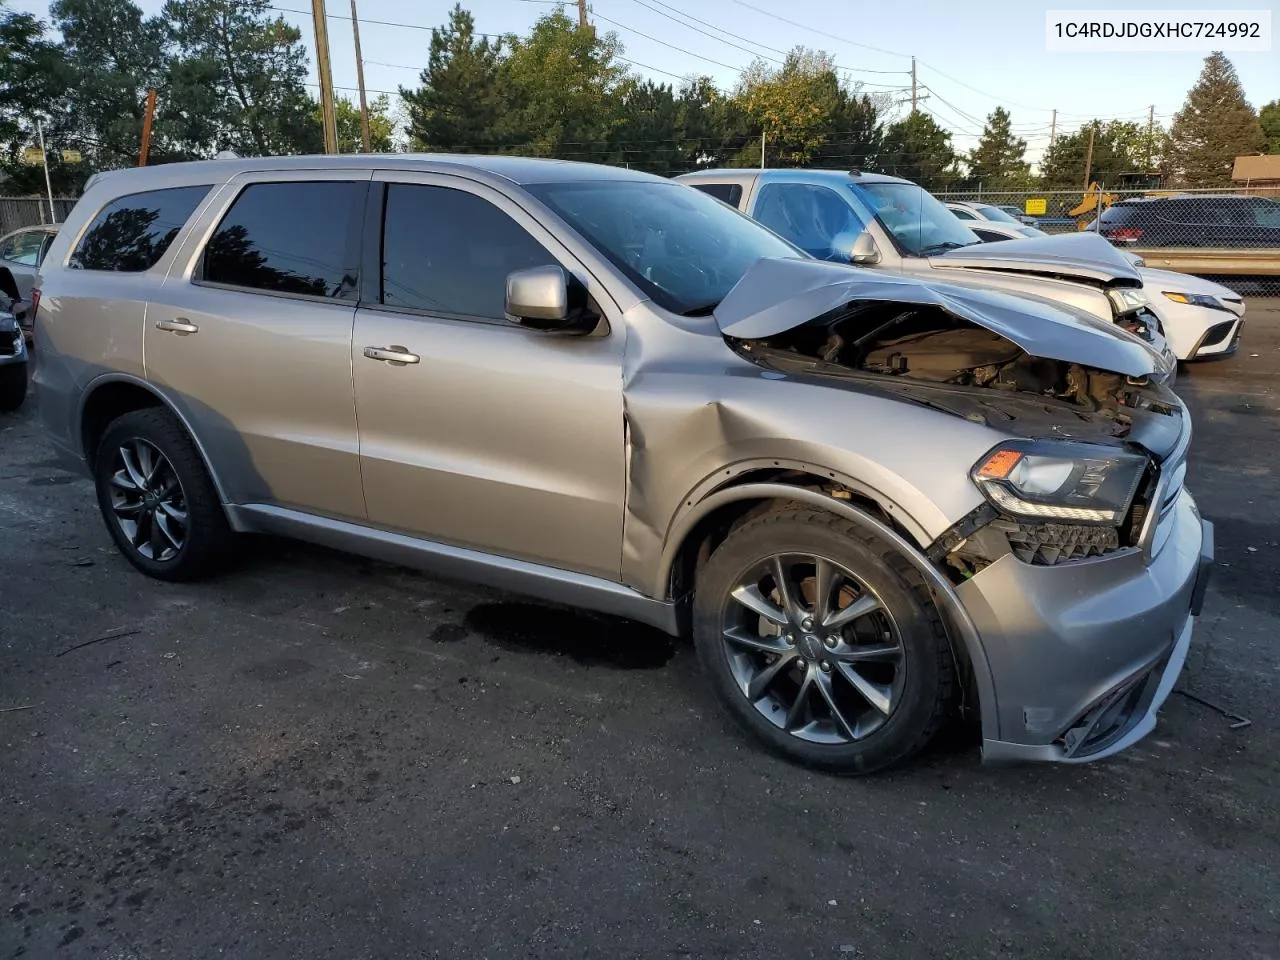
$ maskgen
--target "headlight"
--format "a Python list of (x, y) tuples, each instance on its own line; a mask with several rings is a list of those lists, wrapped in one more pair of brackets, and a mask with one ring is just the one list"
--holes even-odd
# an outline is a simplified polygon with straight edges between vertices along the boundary
[(1029, 441), (1013, 440), (996, 447), (974, 466), (970, 476), (992, 504), (1004, 513), (1031, 520), (1119, 525), (1126, 517), (1149, 462), (1147, 457), (1102, 445), (1064, 441), (1039, 440)]
[(1148, 296), (1141, 288), (1126, 288), (1114, 288), (1108, 291), (1108, 296), (1117, 312), (1121, 314), (1142, 308), (1150, 303)]
[(1177, 303), (1216, 309), (1225, 309), (1224, 305), (1215, 297), (1211, 295), (1182, 293), (1165, 291), (1163, 295), (1170, 300)]

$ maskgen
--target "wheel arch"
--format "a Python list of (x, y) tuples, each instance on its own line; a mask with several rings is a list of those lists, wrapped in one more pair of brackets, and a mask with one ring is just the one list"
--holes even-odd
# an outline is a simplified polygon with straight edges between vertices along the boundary
[(722, 485), (699, 500), (690, 502), (673, 522), (663, 554), (659, 583), (664, 584), (667, 599), (675, 603), (682, 632), (688, 631), (692, 591), (699, 566), (730, 530), (748, 517), (776, 508), (783, 503), (805, 503), (838, 516), (892, 545), (924, 580), (943, 618), (951, 648), (970, 680), (985, 738), (998, 736), (998, 712), (993, 680), (982, 640), (974, 623), (960, 601), (950, 580), (927, 559), (922, 551), (928, 540), (917, 537), (918, 524), (890, 513), (880, 501), (863, 491), (851, 491), (849, 499), (838, 499), (821, 488), (821, 481), (831, 482), (831, 476), (807, 475), (814, 483), (783, 482), (766, 470), (739, 475), (739, 482)]
[(221, 503), (228, 503), (224, 488), (201, 440), (179, 408), (164, 392), (142, 379), (125, 374), (110, 374), (95, 380), (83, 393), (76, 420), (76, 434), (85, 460), (91, 467), (98, 443), (111, 423), (122, 415), (138, 410), (152, 408), (163, 408), (175, 418), (196, 447)]

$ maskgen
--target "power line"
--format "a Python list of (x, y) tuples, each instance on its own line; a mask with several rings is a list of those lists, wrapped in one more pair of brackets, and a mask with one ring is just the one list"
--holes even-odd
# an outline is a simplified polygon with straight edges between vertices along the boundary
[(742, 0), (734, 0), (738, 5), (804, 30), (854, 46), (893, 56), (910, 59), (910, 55), (842, 38), (826, 31), (807, 26), (788, 19), (780, 15), (753, 5)]
[[(652, 1), (687, 20), (700, 24), (725, 35), (763, 49), (787, 56), (790, 52), (751, 39), (724, 29), (680, 10), (660, 0)], [(644, 0), (632, 0), (638, 4), (685, 27), (756, 56), (778, 63), (785, 63), (785, 60), (764, 56), (746, 48), (738, 46), (682, 21), (669, 14), (657, 9)], [(906, 71), (848, 67), (840, 64), (835, 64), (836, 69), (852, 72), (878, 74), (905, 75)]]

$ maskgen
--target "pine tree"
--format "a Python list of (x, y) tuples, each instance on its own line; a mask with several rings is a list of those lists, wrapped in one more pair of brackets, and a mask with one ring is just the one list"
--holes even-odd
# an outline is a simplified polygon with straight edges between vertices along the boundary
[(1280, 98), (1267, 103), (1260, 111), (1258, 116), (1267, 140), (1266, 151), (1271, 154), (1280, 154)]
[(969, 154), (970, 179), (980, 184), (984, 190), (996, 191), (1024, 188), (1029, 176), (1029, 166), (1025, 161), (1026, 141), (1015, 137), (1012, 133), (1009, 114), (1003, 107), (997, 107), (988, 117), (979, 143)]
[(1260, 152), (1266, 141), (1258, 116), (1246, 99), (1234, 66), (1221, 52), (1214, 52), (1206, 59), (1199, 79), (1189, 92), (1186, 103), (1173, 122), (1169, 158), (1172, 172), (1181, 183), (1191, 188), (1229, 184), (1235, 157)]
[(456, 152), (485, 152), (496, 148), (500, 137), (498, 127), (505, 110), (498, 77), (502, 42), (476, 35), (473, 16), (459, 4), (450, 12), (448, 25), (432, 30), (428, 66), (421, 74), (421, 87), (415, 90), (399, 88), (409, 116), (409, 133), (416, 148)]
[(951, 134), (942, 128), (928, 115), (922, 112), (912, 112), (905, 118), (892, 125), (885, 131), (880, 163), (881, 171), (911, 180), (928, 190), (944, 189), (957, 179), (956, 156), (951, 145)]

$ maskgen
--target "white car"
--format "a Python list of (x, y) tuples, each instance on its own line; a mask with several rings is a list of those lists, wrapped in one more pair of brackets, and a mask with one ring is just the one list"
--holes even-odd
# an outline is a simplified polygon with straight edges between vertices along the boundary
[(968, 226), (973, 227), (972, 221), (987, 221), (1025, 228), (1031, 232), (1024, 232), (1022, 236), (1039, 236), (1044, 234), (1023, 215), (1014, 213), (1015, 208), (1005, 205), (998, 205), (983, 203), (979, 201), (946, 201), (947, 208), (959, 218), (965, 221)]
[[(1141, 257), (1125, 251), (1119, 251), (1137, 267), (1153, 311), (1160, 319), (1167, 343), (1180, 361), (1207, 359), (1233, 354), (1238, 347), (1246, 308), (1241, 296), (1228, 287), (1190, 275), (1146, 267)], [(995, 221), (971, 222), (965, 224), (986, 243), (1044, 234), (1034, 228)]]

